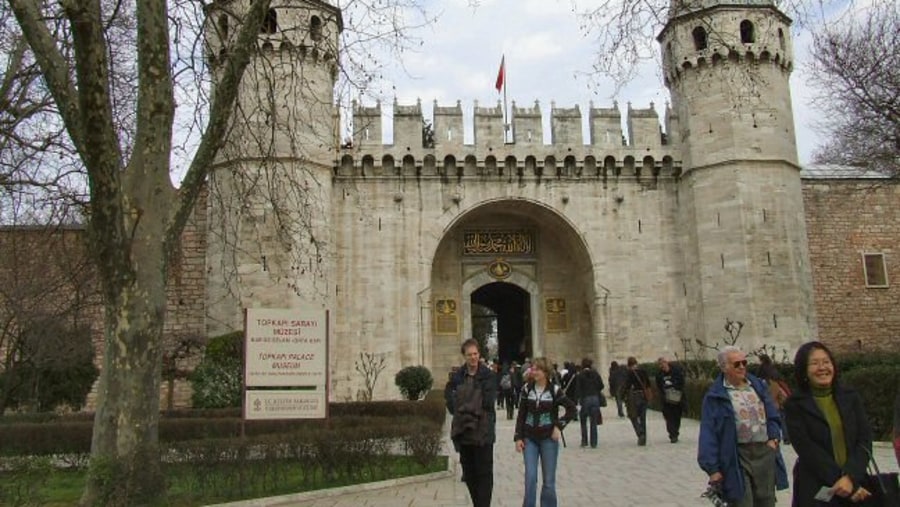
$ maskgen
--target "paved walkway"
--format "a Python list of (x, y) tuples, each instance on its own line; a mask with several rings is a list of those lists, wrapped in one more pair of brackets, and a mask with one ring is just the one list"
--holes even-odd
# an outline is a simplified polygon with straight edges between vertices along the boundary
[[(683, 419), (681, 440), (675, 444), (669, 443), (661, 413), (648, 411), (648, 442), (646, 447), (638, 447), (629, 419), (616, 417), (614, 407), (604, 409), (605, 422), (600, 428), (600, 443), (597, 449), (580, 449), (580, 430), (576, 422), (565, 431), (569, 446), (560, 453), (557, 480), (559, 506), (591, 506), (600, 503), (616, 507), (696, 507), (710, 504), (698, 497), (705, 488), (706, 476), (696, 465), (698, 421)], [(465, 485), (460, 482), (458, 468), (454, 461), (452, 471), (433, 475), (428, 478), (395, 481), (226, 504), (233, 507), (281, 506), (300, 507), (450, 507), (471, 505)], [(514, 421), (508, 421), (502, 416), (497, 425), (498, 442), (495, 446), (495, 482), (492, 506), (512, 507), (521, 505), (523, 486), (523, 467), (521, 454), (516, 453), (512, 439)], [(884, 445), (876, 445), (876, 458), (884, 471), (897, 471), (892, 448)], [(790, 471), (796, 457), (789, 445), (782, 450)], [(790, 490), (778, 492), (779, 505), (790, 505)]]

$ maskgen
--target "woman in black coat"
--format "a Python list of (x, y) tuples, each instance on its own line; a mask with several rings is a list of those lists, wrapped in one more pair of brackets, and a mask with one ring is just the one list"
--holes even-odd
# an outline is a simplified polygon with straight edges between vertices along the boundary
[[(795, 375), (798, 387), (784, 405), (788, 431), (798, 458), (793, 471), (793, 507), (851, 506), (868, 497), (871, 493), (859, 485), (865, 476), (872, 444), (872, 434), (861, 399), (857, 392), (837, 382), (838, 372), (833, 356), (827, 347), (819, 342), (810, 342), (801, 346), (794, 359)], [(828, 501), (817, 501), (817, 495), (832, 496)]]

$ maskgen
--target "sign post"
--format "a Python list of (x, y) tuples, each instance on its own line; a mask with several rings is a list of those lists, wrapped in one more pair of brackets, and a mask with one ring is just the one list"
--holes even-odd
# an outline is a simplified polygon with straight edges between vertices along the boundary
[(243, 420), (326, 418), (328, 414), (328, 312), (323, 310), (270, 309), (248, 308), (245, 312), (245, 350)]

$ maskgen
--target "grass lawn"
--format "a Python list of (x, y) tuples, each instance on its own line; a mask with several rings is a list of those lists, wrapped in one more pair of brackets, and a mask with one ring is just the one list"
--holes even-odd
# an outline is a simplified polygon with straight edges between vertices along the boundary
[[(326, 472), (319, 464), (301, 465), (295, 460), (289, 461), (255, 460), (238, 464), (230, 463), (210, 465), (182, 464), (163, 465), (167, 480), (167, 497), (164, 506), (186, 507), (317, 490), (443, 471), (447, 469), (447, 456), (438, 456), (425, 467), (407, 456), (390, 456), (369, 465), (355, 466), (353, 470)], [(62, 469), (41, 467), (33, 470), (18, 472), (0, 471), (0, 506), (37, 505), (56, 507), (76, 505), (84, 487), (85, 470)]]

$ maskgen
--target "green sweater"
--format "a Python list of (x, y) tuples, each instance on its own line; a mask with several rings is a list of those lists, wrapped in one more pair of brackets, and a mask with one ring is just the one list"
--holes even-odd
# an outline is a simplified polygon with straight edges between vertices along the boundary
[(847, 458), (847, 450), (845, 441), (844, 430), (840, 414), (836, 403), (833, 396), (833, 390), (830, 388), (812, 388), (813, 397), (816, 404), (822, 412), (830, 428), (833, 451), (835, 460), (838, 465), (842, 467), (846, 464)]

